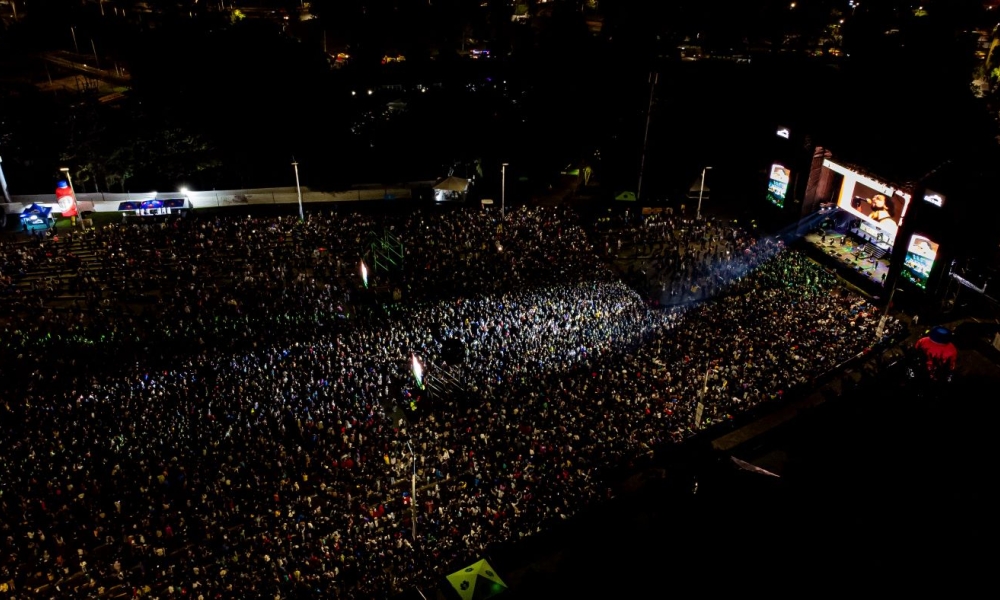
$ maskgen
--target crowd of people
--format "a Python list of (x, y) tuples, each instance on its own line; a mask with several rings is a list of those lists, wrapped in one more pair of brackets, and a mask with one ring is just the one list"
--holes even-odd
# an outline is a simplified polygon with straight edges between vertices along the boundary
[[(864, 298), (839, 286), (831, 273), (780, 242), (710, 220), (665, 222), (663, 240), (685, 251), (676, 273), (712, 282), (703, 301), (664, 308), (625, 284), (592, 230), (570, 208), (520, 208), (506, 214), (477, 210), (417, 211), (380, 215), (332, 211), (307, 218), (200, 215), (141, 225), (119, 224), (52, 237), (0, 241), (2, 365), (5, 383), (0, 419), (0, 582), (10, 598), (104, 597), (115, 593), (147, 598), (319, 597), (374, 598), (438, 586), (443, 575), (501, 545), (534, 535), (616, 494), (612, 471), (810, 385), (817, 377), (876, 344), (875, 325), (882, 315)], [(361, 277), (360, 259), (372, 260), (388, 240), (402, 242), (400, 258)], [(62, 272), (64, 294), (45, 286), (16, 285), (41, 270)], [(889, 318), (889, 335), (903, 327)]]
[(715, 297), (734, 279), (743, 274), (737, 270), (745, 268), (743, 262), (732, 259), (732, 253), (751, 244), (757, 223), (751, 223), (750, 231), (738, 226), (736, 222), (722, 219), (703, 219), (685, 218), (683, 214), (676, 214), (672, 211), (655, 213), (639, 218), (619, 217), (616, 225), (603, 232), (604, 254), (622, 264), (625, 277), (636, 289), (642, 289), (663, 306), (678, 305)]

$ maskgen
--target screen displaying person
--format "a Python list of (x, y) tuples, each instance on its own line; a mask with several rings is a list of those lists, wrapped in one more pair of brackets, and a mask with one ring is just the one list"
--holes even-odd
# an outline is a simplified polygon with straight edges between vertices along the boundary
[(932, 260), (936, 257), (937, 245), (932, 242), (927, 238), (914, 235), (911, 244), (908, 250), (909, 252), (928, 259)]
[(882, 193), (877, 193), (869, 198), (855, 197), (852, 201), (852, 206), (876, 222), (877, 226), (882, 230), (893, 236), (897, 233), (898, 228), (893, 211), (893, 206)]

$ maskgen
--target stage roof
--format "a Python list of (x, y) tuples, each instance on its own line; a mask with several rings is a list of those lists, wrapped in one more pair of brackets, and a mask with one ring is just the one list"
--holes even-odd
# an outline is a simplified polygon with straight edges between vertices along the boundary
[(464, 192), (468, 190), (470, 184), (468, 179), (457, 177), (448, 177), (435, 185), (433, 189), (437, 190), (457, 192)]

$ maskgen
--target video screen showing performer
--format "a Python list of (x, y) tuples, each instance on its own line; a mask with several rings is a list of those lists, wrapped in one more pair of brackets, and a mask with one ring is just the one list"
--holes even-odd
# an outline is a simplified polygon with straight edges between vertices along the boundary
[(893, 196), (892, 191), (872, 188), (856, 180), (845, 179), (843, 188), (837, 206), (846, 211), (863, 219), (878, 228), (890, 242), (896, 238), (906, 205), (905, 199), (898, 195)]
[(767, 197), (768, 201), (780, 208), (784, 207), (785, 202), (790, 181), (790, 170), (779, 164), (774, 164), (771, 168), (768, 184)]
[(899, 221), (902, 214), (903, 207), (897, 199), (877, 190), (872, 189), (858, 181), (854, 187), (850, 205), (854, 212), (867, 219), (874, 222), (879, 229), (887, 233), (890, 237), (894, 238), (899, 228)]
[(922, 289), (926, 289), (927, 283), (937, 255), (939, 244), (921, 235), (913, 234), (911, 238), (904, 260), (903, 277)]

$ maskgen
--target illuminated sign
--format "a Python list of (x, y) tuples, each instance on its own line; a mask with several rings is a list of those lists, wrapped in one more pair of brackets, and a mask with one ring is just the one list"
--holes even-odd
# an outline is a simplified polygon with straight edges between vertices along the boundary
[(908, 209), (911, 198), (910, 194), (852, 170), (829, 160), (824, 160), (823, 167), (844, 177), (836, 202), (839, 208), (848, 212), (875, 226), (881, 234), (882, 239), (891, 245)]
[(922, 235), (912, 234), (904, 260), (902, 275), (905, 279), (913, 283), (921, 289), (926, 289), (928, 279), (937, 255), (939, 244)]
[(929, 189), (925, 191), (925, 192), (923, 197), (924, 201), (939, 207), (943, 206), (945, 199), (944, 195)]
[(180, 209), (186, 208), (186, 201), (182, 198), (168, 198), (164, 199), (137, 200), (120, 202), (118, 206), (117, 210), (122, 211), (131, 211), (143, 209), (175, 208)]
[(790, 170), (779, 164), (772, 164), (768, 183), (767, 200), (783, 209), (786, 200), (788, 187), (790, 180)]
[(790, 133), (789, 129), (785, 128), (779, 128), (776, 133), (779, 137), (781, 137), (785, 139), (789, 139), (790, 137)]

